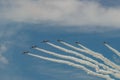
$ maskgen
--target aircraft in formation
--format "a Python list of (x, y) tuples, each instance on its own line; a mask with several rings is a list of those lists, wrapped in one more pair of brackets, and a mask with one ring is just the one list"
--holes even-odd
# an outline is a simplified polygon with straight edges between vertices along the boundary
[(29, 53), (29, 51), (24, 51), (23, 54), (25, 54)]
[[(44, 43), (49, 42), (49, 40), (44, 40), (40, 43)], [(24, 51), (23, 54), (25, 54), (29, 53), (29, 51)], [(30, 48), (36, 48), (38, 46), (34, 45)], [(64, 41), (62, 40), (58, 40), (60, 39), (56, 40), (59, 42)], [(81, 42), (76, 42), (74, 43), (79, 44)], [(102, 42), (105, 44), (107, 44), (107, 42)]]
[(58, 40), (56, 41), (61, 42), (63, 40)]
[(79, 44), (81, 42), (76, 42), (74, 43)]
[(102, 42), (105, 44), (107, 44), (107, 42)]
[(30, 48), (36, 48), (38, 46), (34, 45)]
[(49, 40), (44, 40), (40, 43), (44, 43), (49, 42)]

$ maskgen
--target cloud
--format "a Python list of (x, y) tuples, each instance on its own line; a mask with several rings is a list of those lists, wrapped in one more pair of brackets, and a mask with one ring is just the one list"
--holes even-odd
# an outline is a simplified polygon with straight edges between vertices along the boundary
[(107, 8), (102, 6), (98, 1), (92, 0), (16, 0), (1, 0), (1, 11), (0, 16), (1, 14), (1, 19), (6, 20), (10, 20), (20, 22), (40, 23), (44, 23), (48, 22), (61, 25), (64, 26), (76, 26), (79, 28), (78, 26), (90, 26), (88, 27), (97, 26), (101, 26), (106, 27), (104, 26), (115, 28), (120, 28), (120, 8), (118, 7), (107, 7)]
[(113, 56), (113, 60), (118, 64), (120, 64), (120, 58), (118, 56), (114, 55)]
[(8, 64), (8, 60), (3, 56), (2, 55), (3, 53), (7, 51), (7, 47), (5, 45), (1, 45), (0, 48), (0, 64), (3, 63), (4, 64)]
[[(52, 66), (50, 63), (48, 66), (44, 66), (48, 64), (44, 64), (43, 61), (41, 64), (36, 66), (31, 66), (33, 67), (32, 71), (33, 69), (37, 74), (44, 75), (47, 77), (48, 75), (48, 77), (51, 76), (51, 80), (53, 79), (60, 80), (73, 80), (73, 79), (77, 80), (81, 79), (82, 80), (94, 80), (92, 79), (99, 80), (104, 80), (98, 77), (89, 75), (85, 73), (85, 72), (75, 68), (64, 65), (64, 67), (61, 66), (61, 65), (53, 63)], [(42, 64), (44, 65), (41, 65)], [(73, 76), (70, 76), (71, 75)]]
[(5, 63), (3, 64), (8, 64), (8, 61), (4, 56), (0, 55), (0, 62)]
[[(15, 43), (15, 42), (13, 42), (14, 39), (12, 39), (13, 37), (17, 35), (17, 32), (20, 30), (21, 30), (22, 27), (18, 25), (17, 26), (13, 24), (12, 26), (11, 24), (6, 24), (6, 23), (0, 23), (0, 26), (2, 26), (2, 27), (0, 27), (0, 38), (1, 38), (1, 41), (0, 41), (0, 66), (3, 66), (4, 64), (8, 64), (9, 62), (8, 59), (6, 58), (6, 54), (8, 52), (9, 48), (11, 48), (12, 47), (11, 44)], [(16, 26), (15, 28), (14, 26)], [(14, 26), (13, 26), (14, 25)]]

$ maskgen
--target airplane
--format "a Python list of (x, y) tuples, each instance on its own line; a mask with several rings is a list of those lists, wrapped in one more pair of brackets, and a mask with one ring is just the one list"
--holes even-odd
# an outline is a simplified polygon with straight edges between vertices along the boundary
[(58, 40), (56, 41), (61, 42), (63, 40)]
[(76, 42), (74, 43), (79, 44), (81, 42)]
[(44, 40), (40, 43), (44, 43), (49, 42), (49, 40)]
[(25, 54), (29, 53), (29, 51), (24, 51), (23, 54)]
[(30, 48), (36, 48), (38, 46), (34, 45)]
[(109, 42), (102, 42), (105, 44), (109, 44)]
[(107, 44), (107, 42), (102, 42), (105, 44)]

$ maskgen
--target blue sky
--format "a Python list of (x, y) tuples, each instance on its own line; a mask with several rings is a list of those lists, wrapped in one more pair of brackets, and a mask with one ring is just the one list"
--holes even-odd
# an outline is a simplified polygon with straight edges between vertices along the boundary
[(56, 41), (57, 39), (61, 39), (75, 46), (78, 46), (73, 42), (78, 41), (79, 41), (84, 45), (95, 51), (99, 52), (112, 61), (119, 65), (120, 65), (120, 57), (119, 57), (113, 53), (103, 45), (103, 42), (106, 41), (112, 46), (119, 51), (120, 31), (120, 5), (119, 7), (120, 1), (118, 0), (114, 0), (116, 1), (110, 0), (16, 0), (0, 0), (0, 55), (0, 80), (55, 80), (94, 80), (92, 79), (99, 80), (104, 80), (104, 79), (94, 76), (89, 75), (85, 72), (79, 69), (75, 68), (62, 64), (55, 63), (36, 58), (29, 56), (20, 54), (27, 49), (33, 53), (45, 56), (52, 57), (49, 55), (45, 55), (44, 53), (29, 49), (33, 45), (37, 45), (42, 48), (52, 51), (57, 52), (64, 54), (64, 53), (45, 44), (39, 43), (43, 40), (50, 40), (51, 42), (61, 46), (65, 47)]

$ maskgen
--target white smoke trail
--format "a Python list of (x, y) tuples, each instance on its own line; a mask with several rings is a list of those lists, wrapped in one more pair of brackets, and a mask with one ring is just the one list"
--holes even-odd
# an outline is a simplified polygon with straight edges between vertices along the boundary
[(112, 67), (112, 68), (120, 70), (120, 66), (114, 63), (102, 55), (102, 54), (92, 51), (83, 50), (73, 46), (65, 42), (61, 41), (60, 43), (61, 43), (76, 50), (87, 53), (91, 55), (96, 58), (100, 59), (101, 60), (107, 65)]
[(36, 47), (37, 48), (33, 48), (35, 49), (45, 53), (53, 55), (57, 57), (59, 57), (65, 59), (74, 60), (72, 61), (79, 62), (80, 63), (88, 66), (96, 69), (97, 72), (99, 68), (98, 65), (96, 65), (88, 61), (83, 60), (75, 57), (69, 56), (67, 56), (53, 52), (43, 49)]
[[(47, 42), (47, 44), (53, 47), (63, 51), (69, 53), (74, 54), (84, 59), (94, 63), (95, 64), (104, 68), (105, 69), (109, 70), (113, 72), (119, 72), (119, 71), (111, 68), (101, 63), (100, 63), (97, 61), (93, 59), (78, 53), (79, 52), (72, 51), (67, 49), (54, 44), (49, 42)], [(71, 52), (72, 52), (73, 53), (71, 53)]]
[(71, 54), (75, 54), (75, 55), (80, 57), (91, 62), (97, 63), (96, 62), (96, 61), (90, 58), (79, 53), (65, 48), (61, 47), (49, 42), (46, 43), (50, 45), (51, 45), (51, 46), (56, 48), (60, 50)]
[(86, 50), (91, 51), (90, 49), (86, 47), (79, 43), (76, 44)]
[[(105, 42), (105, 46), (109, 48), (110, 49), (119, 56), (120, 56), (120, 52), (113, 48), (107, 44)], [(93, 51), (79, 43), (78, 42), (78, 46), (82, 47), (83, 49), (93, 52), (95, 51)], [(111, 71), (120, 73), (120, 71), (108, 68), (110, 69), (108, 70), (112, 70)], [(103, 65), (104, 65), (104, 64), (103, 63)], [(107, 67), (107, 66), (106, 65), (106, 67)]]
[(113, 72), (109, 71), (104, 71), (106, 70), (99, 69), (98, 72), (104, 74), (113, 74)]
[(116, 54), (120, 57), (120, 52), (115, 49), (109, 45), (105, 43), (104, 45), (107, 47)]
[[(77, 45), (88, 51), (92, 51), (90, 52), (94, 51), (90, 49), (79, 43), (77, 43)], [(75, 48), (75, 47), (74, 46), (74, 48)], [(76, 46), (76, 48), (77, 48), (77, 47)]]
[[(115, 77), (120, 79), (120, 76), (115, 76), (117, 75), (120, 74), (120, 72), (117, 70), (113, 70), (115, 69), (110, 68), (107, 66), (96, 61), (97, 65), (99, 65), (106, 68), (107, 70), (108, 71), (100, 69), (96, 69), (96, 71), (100, 72), (98, 73), (106, 74), (110, 74), (114, 76)], [(63, 48), (52, 43), (48, 42), (46, 43), (52, 46), (61, 50), (64, 50), (66, 48)], [(116, 75), (115, 75), (115, 74), (116, 74)]]
[(113, 79), (108, 75), (105, 75), (94, 72), (81, 65), (73, 63), (69, 61), (56, 59), (45, 57), (37, 55), (30, 53), (28, 53), (28, 55), (38, 58), (45, 60), (54, 62), (68, 65), (76, 68), (84, 70), (86, 72), (91, 75), (101, 77), (99, 78), (103, 78), (107, 80), (115, 80)]
[(111, 71), (108, 71), (100, 69), (99, 68), (98, 73), (107, 74), (108, 76), (108, 74), (113, 76), (118, 79), (120, 79), (120, 71), (119, 73), (115, 73)]
[(109, 71), (112, 71), (114, 73), (120, 73), (120, 71), (109, 67), (110, 66), (105, 65), (101, 63), (98, 64), (98, 65)]
[(110, 71), (107, 71), (100, 69), (99, 68), (98, 73), (107, 74), (107, 75), (110, 74), (115, 77), (115, 78), (120, 79), (120, 72), (118, 73), (114, 73)]

